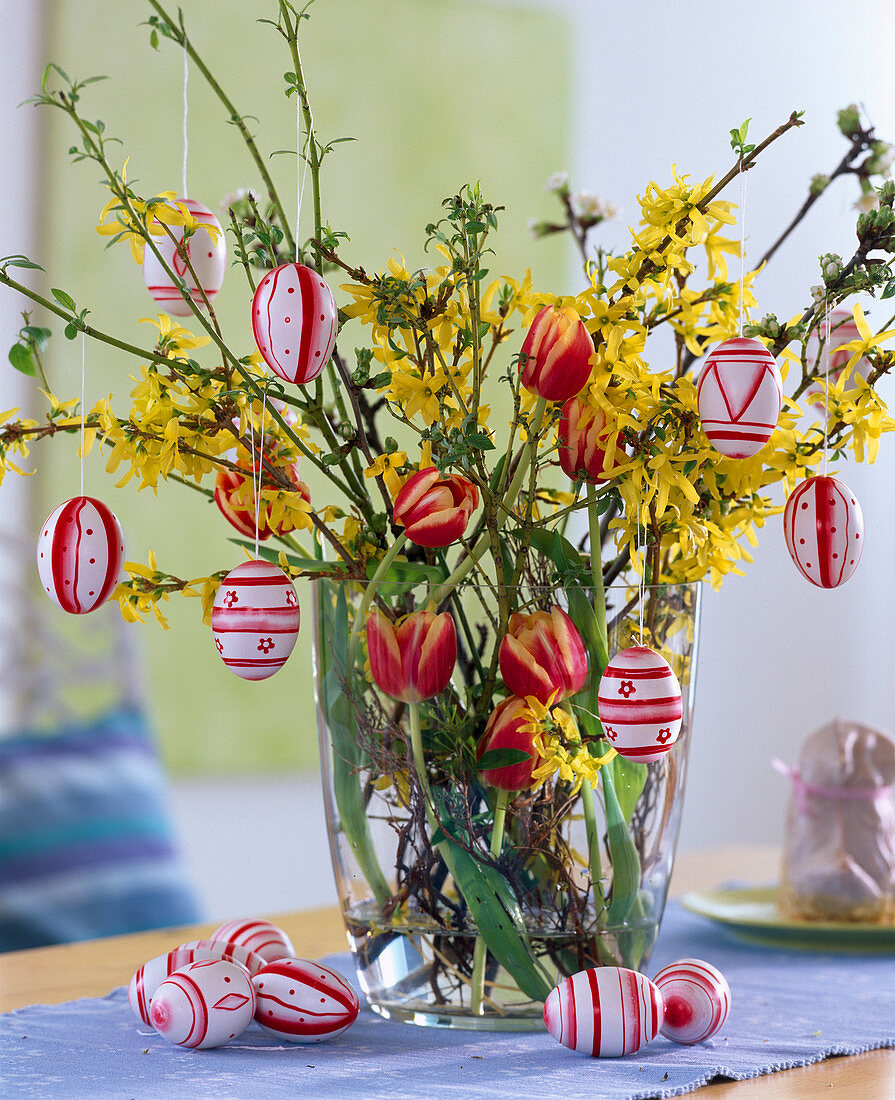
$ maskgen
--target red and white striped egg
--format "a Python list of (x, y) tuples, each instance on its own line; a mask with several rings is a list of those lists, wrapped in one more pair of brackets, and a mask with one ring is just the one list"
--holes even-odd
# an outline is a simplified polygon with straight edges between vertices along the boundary
[(663, 995), (654, 983), (638, 972), (619, 967), (603, 967), (581, 971), (563, 980), (549, 995), (544, 1005), (543, 1016), (548, 1031), (563, 1047), (596, 1057), (616, 1057), (636, 1052), (649, 1043), (659, 1031), (663, 1018)]
[(295, 957), (295, 951), (291, 940), (282, 929), (270, 922), (258, 919), (236, 919), (224, 923), (212, 932), (209, 940), (214, 943), (221, 943), (247, 949), (266, 963), (286, 956)]
[(864, 529), (862, 508), (852, 492), (842, 481), (818, 474), (800, 483), (787, 500), (783, 521), (786, 544), (794, 563), (807, 580), (822, 588), (838, 587), (849, 579), (859, 563), (863, 549)]
[(661, 991), (665, 1006), (664, 1021), (661, 1027), (662, 1034), (672, 1041), (687, 1045), (705, 1041), (719, 1031), (728, 1017), (731, 1001), (730, 989), (727, 981), (718, 969), (703, 960), (686, 958), (666, 966), (652, 980)]
[(127, 992), (128, 1002), (136, 1017), (147, 1024), (151, 1024), (149, 1013), (151, 1001), (159, 985), (174, 973), (192, 962), (222, 958), (245, 967), (251, 976), (265, 965), (265, 960), (246, 948), (223, 942), (217, 943), (201, 940), (185, 943), (169, 953), (158, 956), (143, 964), (131, 978)]
[(261, 680), (271, 676), (283, 666), (294, 648), (300, 625), (300, 611), (294, 586), (285, 572), (277, 566), (260, 560), (246, 561), (230, 572), (223, 580), (215, 598), (212, 611), (212, 632), (219, 654), (227, 667), (237, 675), (248, 680)]
[(680, 684), (671, 667), (660, 654), (647, 646), (632, 646), (621, 651), (609, 662), (602, 676), (598, 690), (598, 712), (606, 736), (620, 756), (647, 763), (659, 760), (668, 752), (679, 736), (682, 724), (682, 700)]
[(300, 1044), (319, 1043), (339, 1036), (356, 1020), (359, 1009), (359, 1000), (353, 987), (338, 974), (326, 967), (311, 961), (284, 958), (268, 964), (253, 979), (257, 1000), (255, 1019), (267, 1031), (281, 1039)]
[(701, 372), (697, 388), (698, 410), (704, 432), (717, 451), (729, 457), (746, 458), (756, 454), (769, 440), (776, 426), (782, 403), (782, 380), (776, 360), (767, 348), (755, 339), (737, 337), (723, 342), (709, 354)]
[(221, 959), (195, 961), (176, 971), (158, 986), (149, 1006), (150, 1024), (170, 1043), (191, 1048), (205, 1049), (220, 1046), (241, 1034), (252, 1020), (256, 1004), (254, 988), (248, 971), (238, 964)]
[(337, 332), (337, 310), (332, 292), (320, 275), (304, 265), (288, 262), (267, 273), (256, 289), (252, 305), (252, 326), (255, 341), (261, 354), (272, 371), (284, 380), (298, 384), (310, 382), (320, 374), (332, 354)]
[(74, 614), (83, 614), (93, 611), (107, 600), (118, 583), (124, 555), (123, 535), (118, 519), (104, 503), (91, 497), (81, 496), (70, 499), (57, 507), (42, 525), (37, 545), (37, 564), (41, 585), (52, 600), (65, 611)]
[[(219, 231), (215, 235), (200, 228), (187, 241), (186, 250), (193, 273), (177, 250), (183, 238), (184, 226), (172, 225), (167, 227), (174, 239), (166, 232), (161, 236), (153, 236), (153, 242), (170, 269), (185, 280), (192, 303), (201, 308), (205, 305), (200, 287), (212, 303), (222, 285), (226, 271), (227, 252), (225, 239), (218, 219), (208, 207), (194, 200), (177, 198), (177, 203), (183, 203), (200, 224), (213, 226)], [(154, 299), (169, 315), (188, 316), (193, 311), (150, 247), (144, 247), (143, 274), (147, 288)]]

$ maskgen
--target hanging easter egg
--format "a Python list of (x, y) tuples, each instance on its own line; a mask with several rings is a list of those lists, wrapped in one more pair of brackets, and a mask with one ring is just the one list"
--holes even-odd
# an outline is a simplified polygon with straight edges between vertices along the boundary
[(746, 458), (756, 454), (769, 440), (776, 426), (782, 403), (782, 379), (776, 361), (768, 349), (757, 340), (738, 337), (723, 342), (708, 355), (700, 375), (697, 390), (698, 409), (704, 432), (717, 451), (729, 457)]
[(279, 671), (293, 650), (300, 626), (300, 613), (295, 589), (286, 573), (276, 565), (259, 560), (244, 562), (225, 577), (216, 595), (212, 611), (212, 631), (216, 647), (226, 666), (237, 675), (247, 680), (262, 680)]
[(71, 499), (57, 507), (42, 525), (37, 544), (37, 565), (41, 584), (51, 599), (65, 611), (74, 614), (83, 614), (93, 611), (107, 600), (118, 583), (124, 555), (123, 535), (118, 519), (104, 503), (91, 497), (81, 496)]
[(284, 380), (298, 384), (306, 384), (318, 376), (329, 359), (335, 343), (337, 328), (337, 309), (330, 287), (315, 271), (301, 264), (287, 263), (269, 271), (257, 286), (252, 303), (252, 323), (254, 338), (260, 352), (272, 371)]
[(664, 1021), (661, 1027), (662, 1034), (674, 1042), (688, 1045), (704, 1041), (718, 1032), (727, 1019), (731, 1001), (730, 988), (725, 978), (714, 966), (701, 960), (687, 958), (664, 967), (652, 980), (662, 994), (665, 1008)]
[(183, 944), (171, 952), (156, 957), (143, 964), (131, 978), (127, 992), (128, 1003), (137, 1018), (147, 1024), (152, 1024), (149, 1013), (152, 998), (159, 986), (176, 971), (182, 969), (192, 962), (222, 958), (243, 966), (252, 975), (265, 966), (265, 960), (246, 948), (221, 942), (213, 943), (209, 941), (198, 940)]
[(252, 1020), (256, 1003), (254, 988), (248, 971), (238, 964), (221, 959), (195, 961), (176, 971), (158, 986), (150, 1002), (149, 1013), (151, 1025), (170, 1043), (194, 1049), (206, 1049), (220, 1046), (241, 1034)]
[(266, 963), (286, 956), (295, 957), (295, 951), (291, 940), (283, 930), (270, 922), (258, 919), (236, 919), (227, 922), (218, 927), (209, 938), (213, 943), (221, 943), (248, 949)]
[(663, 1017), (663, 997), (657, 987), (642, 974), (625, 968), (608, 966), (581, 971), (563, 980), (549, 995), (544, 1005), (543, 1016), (548, 1031), (554, 1039), (567, 1048), (596, 1057), (614, 1057), (636, 1052), (649, 1043), (659, 1031)]
[(265, 966), (253, 979), (257, 1000), (255, 1019), (267, 1031), (281, 1039), (300, 1044), (320, 1043), (340, 1035), (355, 1021), (359, 1010), (359, 1002), (356, 992), (348, 982), (332, 970), (317, 963), (296, 959), (281, 959)]
[[(192, 199), (178, 199), (202, 225), (210, 225), (218, 230), (215, 235), (201, 228), (190, 237), (185, 246), (189, 261), (189, 266), (177, 249), (183, 239), (184, 226), (172, 225), (167, 227), (172, 235), (153, 236), (153, 241), (168, 267), (185, 280), (191, 300), (197, 307), (204, 308), (203, 291), (211, 303), (221, 288), (226, 270), (226, 245), (219, 221), (209, 208)], [(192, 311), (181, 292), (164, 268), (150, 246), (144, 247), (143, 274), (147, 288), (152, 296), (166, 313), (178, 316), (189, 316)]]
[(831, 477), (816, 475), (800, 483), (787, 500), (783, 520), (786, 545), (795, 564), (804, 577), (819, 587), (832, 588), (845, 583), (852, 575), (860, 560), (864, 538), (863, 511), (851, 490), (843, 483)]
[(669, 664), (656, 652), (647, 646), (632, 646), (618, 653), (607, 665), (598, 687), (598, 712), (605, 734), (620, 756), (646, 763), (658, 761), (667, 753), (679, 736), (682, 723), (682, 701), (680, 684)]

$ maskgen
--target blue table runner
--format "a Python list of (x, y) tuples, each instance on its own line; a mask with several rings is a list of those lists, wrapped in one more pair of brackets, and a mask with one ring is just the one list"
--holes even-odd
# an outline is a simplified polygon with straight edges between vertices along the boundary
[[(642, 1051), (622, 1059), (597, 1060), (565, 1050), (545, 1033), (490, 1034), (423, 1028), (385, 1021), (365, 1009), (348, 1033), (331, 1043), (309, 1046), (283, 1044), (253, 1024), (243, 1036), (222, 1048), (195, 1052), (173, 1047), (133, 1018), (121, 988), (102, 998), (83, 999), (56, 1006), (33, 1006), (0, 1016), (0, 1095), (6, 1100), (62, 1098), (66, 1100), (149, 1100), (267, 1100), (274, 1097), (382, 1100), (475, 1100), (500, 1096), (521, 1100), (642, 1100), (683, 1095), (719, 1076), (739, 1080), (817, 1061), (831, 1055), (852, 1054), (895, 1045), (895, 954), (831, 954), (758, 947), (738, 942), (725, 930), (670, 903), (649, 973), (681, 957), (700, 957), (721, 968), (732, 988), (732, 1010), (719, 1035), (693, 1047), (676, 1046), (660, 1035)], [(330, 961), (352, 978), (347, 955)]]

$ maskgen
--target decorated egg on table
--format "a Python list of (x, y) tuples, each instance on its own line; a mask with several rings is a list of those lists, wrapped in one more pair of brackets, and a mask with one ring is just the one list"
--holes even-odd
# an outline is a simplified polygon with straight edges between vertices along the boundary
[(284, 380), (298, 384), (308, 383), (318, 376), (331, 356), (337, 333), (337, 310), (331, 290), (319, 274), (304, 265), (289, 262), (269, 271), (257, 286), (252, 303), (252, 326), (255, 341), (261, 354), (272, 371)]
[(216, 647), (226, 666), (237, 675), (247, 680), (262, 680), (279, 671), (293, 650), (300, 626), (300, 612), (294, 586), (285, 572), (276, 565), (259, 560), (245, 562), (230, 572), (223, 580), (215, 598), (212, 611), (212, 631)]
[(655, 650), (645, 646), (632, 646), (621, 651), (609, 662), (601, 678), (598, 690), (598, 712), (606, 736), (619, 754), (627, 758), (647, 763), (657, 761), (668, 752), (679, 736), (682, 723), (682, 701), (680, 684), (669, 664)]
[(251, 978), (246, 969), (238, 964), (221, 959), (212, 959), (193, 962), (176, 971), (158, 986), (151, 1000), (149, 1011), (151, 1025), (169, 1042), (185, 1047), (204, 1049), (220, 1046), (242, 1033), (251, 1021), (255, 1010), (256, 1000)]
[[(166, 227), (172, 235), (152, 236), (153, 242), (170, 269), (185, 281), (192, 302), (201, 309), (205, 305), (200, 287), (209, 301), (213, 301), (221, 287), (226, 270), (226, 245), (219, 221), (209, 208), (192, 199), (177, 199), (178, 203), (183, 203), (200, 225), (211, 225), (218, 233), (210, 233), (201, 227), (187, 241), (185, 249), (189, 259), (188, 265), (177, 249), (183, 239), (184, 227), (176, 225)], [(147, 288), (154, 299), (167, 313), (178, 316), (187, 316), (193, 311), (150, 247), (144, 247), (143, 274)]]
[(252, 978), (257, 998), (255, 1020), (267, 1031), (281, 1039), (300, 1044), (320, 1043), (340, 1035), (355, 1021), (359, 1010), (359, 1000), (353, 987), (337, 973), (315, 962), (284, 958), (268, 964)]
[(41, 585), (52, 600), (65, 611), (74, 614), (83, 614), (93, 611), (107, 600), (118, 583), (124, 555), (124, 541), (119, 521), (112, 511), (100, 501), (85, 495), (70, 499), (57, 507), (42, 525), (37, 544), (37, 564)]
[(608, 966), (581, 971), (563, 980), (548, 996), (543, 1009), (543, 1016), (548, 1031), (554, 1039), (567, 1048), (596, 1057), (614, 1057), (636, 1052), (650, 1042), (660, 1030), (663, 1017), (663, 996), (659, 989), (643, 974), (624, 968)]
[(730, 988), (724, 976), (712, 965), (701, 960), (686, 958), (666, 966), (652, 980), (662, 994), (665, 1008), (664, 1021), (660, 1029), (663, 1035), (675, 1042), (688, 1045), (704, 1041), (718, 1032), (727, 1019), (731, 1001)]
[(738, 337), (723, 342), (708, 355), (700, 375), (697, 388), (698, 410), (704, 432), (717, 451), (729, 457), (744, 458), (753, 456), (768, 442), (776, 426), (782, 403), (782, 380), (776, 360), (767, 348), (757, 340)]
[(256, 956), (267, 962), (284, 957), (295, 957), (295, 951), (291, 940), (283, 930), (273, 923), (259, 919), (236, 919), (224, 923), (213, 932), (209, 938), (214, 944), (219, 942), (249, 949)]
[(151, 1024), (149, 1013), (151, 1000), (159, 985), (173, 973), (193, 962), (222, 958), (243, 966), (251, 974), (255, 973), (265, 964), (265, 960), (246, 948), (224, 942), (216, 943), (197, 939), (181, 945), (173, 951), (156, 957), (143, 964), (131, 978), (127, 992), (128, 1002), (136, 1017), (147, 1024)]
[(805, 578), (821, 588), (833, 588), (845, 583), (851, 576), (859, 563), (863, 549), (864, 529), (862, 509), (852, 491), (842, 481), (818, 474), (801, 482), (787, 500), (783, 521), (786, 544), (794, 563)]

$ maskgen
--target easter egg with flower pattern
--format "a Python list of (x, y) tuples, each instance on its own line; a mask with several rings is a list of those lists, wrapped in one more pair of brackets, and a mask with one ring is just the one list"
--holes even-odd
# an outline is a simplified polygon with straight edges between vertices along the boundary
[(149, 1007), (150, 1021), (155, 1030), (170, 1043), (194, 1049), (206, 1049), (221, 1046), (242, 1033), (251, 1021), (256, 1007), (255, 991), (248, 971), (239, 964), (222, 959), (204, 959), (190, 964), (176, 971), (157, 987)]
[(266, 965), (253, 979), (257, 1000), (255, 1019), (267, 1031), (281, 1039), (300, 1044), (318, 1043), (337, 1037), (353, 1024), (359, 1012), (359, 1000), (353, 987), (336, 972), (315, 962), (297, 959), (282, 958)]
[(767, 348), (757, 340), (738, 337), (724, 341), (709, 354), (701, 371), (697, 387), (698, 410), (704, 432), (716, 450), (729, 457), (746, 458), (756, 454), (765, 446), (775, 429), (782, 405), (782, 380), (776, 360)]
[(662, 993), (665, 1009), (661, 1033), (674, 1042), (689, 1045), (704, 1041), (718, 1032), (726, 1020), (730, 1010), (731, 996), (728, 982), (717, 968), (702, 960), (687, 958), (668, 965), (655, 975), (653, 982)]
[[(227, 256), (225, 239), (218, 219), (208, 207), (194, 200), (177, 198), (177, 202), (184, 204), (192, 216), (203, 226), (211, 226), (216, 232), (210, 233), (201, 227), (187, 239), (185, 249), (189, 262), (181, 255), (179, 248), (184, 236), (184, 226), (170, 225), (161, 236), (153, 236), (153, 242), (167, 265), (177, 276), (184, 280), (191, 300), (198, 308), (204, 308), (203, 290), (209, 302), (213, 301), (222, 285), (226, 271)], [(144, 246), (143, 273), (147, 288), (154, 299), (166, 313), (178, 316), (190, 316), (192, 309), (150, 246)]]
[(548, 1031), (562, 1046), (595, 1057), (615, 1057), (636, 1052), (649, 1043), (659, 1031), (663, 1018), (663, 997), (658, 988), (644, 975), (626, 968), (607, 966), (581, 971), (564, 979), (551, 992), (544, 1003), (543, 1016)]
[(230, 572), (223, 580), (215, 598), (212, 611), (212, 632), (219, 654), (227, 667), (237, 675), (247, 680), (260, 680), (271, 676), (283, 666), (294, 648), (300, 625), (300, 612), (295, 588), (286, 573), (276, 565), (259, 560), (245, 562)]
[(118, 582), (124, 555), (124, 541), (119, 521), (112, 511), (100, 501), (86, 496), (79, 496), (66, 501), (55, 509), (42, 525), (37, 545), (37, 564), (41, 585), (54, 603), (70, 614), (84, 614), (92, 611), (107, 601)]
[(310, 382), (320, 374), (332, 354), (337, 332), (337, 310), (331, 290), (319, 274), (301, 263), (286, 263), (268, 272), (258, 285), (252, 303), (252, 324), (254, 339), (261, 354), (272, 371), (284, 380), (298, 384)]
[(819, 587), (828, 588), (838, 587), (849, 579), (859, 563), (863, 549), (864, 529), (862, 508), (852, 492), (843, 482), (831, 477), (818, 475), (806, 479), (798, 485), (788, 499), (784, 512), (784, 533), (787, 547), (794, 563), (805, 578)]
[(682, 723), (682, 700), (680, 683), (667, 661), (650, 647), (632, 646), (616, 654), (606, 667), (598, 687), (598, 712), (606, 736), (619, 755), (646, 763), (658, 761), (667, 753), (678, 738)]

